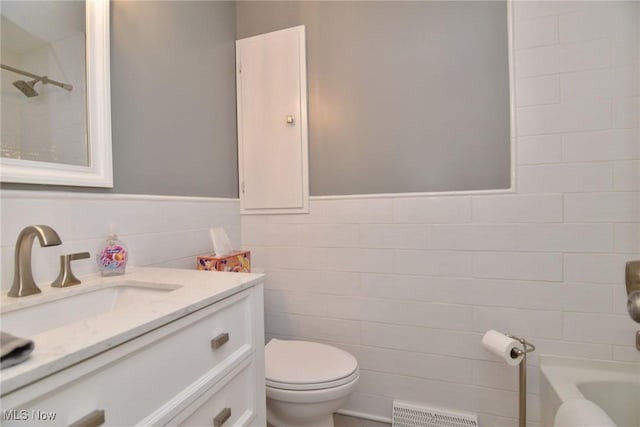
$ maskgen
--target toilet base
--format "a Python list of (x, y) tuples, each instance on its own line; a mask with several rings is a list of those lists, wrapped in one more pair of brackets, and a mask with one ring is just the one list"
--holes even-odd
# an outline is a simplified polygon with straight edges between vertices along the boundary
[(269, 423), (268, 426), (277, 427), (334, 427), (333, 413), (328, 416), (310, 422), (302, 423), (290, 424), (278, 422), (278, 418), (273, 416), (273, 414), (268, 414)]
[(274, 427), (334, 427), (333, 412), (341, 406), (346, 400), (346, 396), (328, 401), (307, 404), (303, 403), (296, 403), (274, 400), (267, 397), (267, 421)]

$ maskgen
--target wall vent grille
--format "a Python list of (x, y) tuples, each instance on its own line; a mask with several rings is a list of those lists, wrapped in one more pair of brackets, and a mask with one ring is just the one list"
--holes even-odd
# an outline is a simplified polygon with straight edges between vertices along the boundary
[(426, 407), (405, 402), (393, 401), (392, 427), (478, 427), (477, 415), (447, 411), (440, 409)]

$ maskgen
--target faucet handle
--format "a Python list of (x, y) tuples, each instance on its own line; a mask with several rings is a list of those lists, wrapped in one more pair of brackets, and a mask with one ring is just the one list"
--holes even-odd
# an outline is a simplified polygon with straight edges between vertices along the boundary
[(71, 269), (71, 261), (76, 260), (89, 258), (90, 254), (87, 252), (79, 252), (81, 253), (68, 254), (60, 256), (60, 272), (57, 278), (52, 282), (51, 286), (61, 288), (74, 285), (80, 284), (81, 282), (73, 273)]
[(61, 257), (69, 257), (70, 262), (71, 261), (75, 260), (91, 258), (89, 252), (81, 252), (79, 253), (70, 254), (66, 255), (62, 255)]

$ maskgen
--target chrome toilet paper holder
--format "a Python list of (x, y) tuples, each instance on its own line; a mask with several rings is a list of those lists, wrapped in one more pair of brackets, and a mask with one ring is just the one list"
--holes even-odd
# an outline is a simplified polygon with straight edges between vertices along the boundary
[(508, 337), (513, 339), (521, 343), (524, 349), (515, 348), (511, 350), (511, 356), (514, 360), (521, 355), (526, 356), (526, 354), (533, 352), (537, 348), (533, 344), (529, 342), (524, 338), (512, 335), (507, 335)]
[(512, 335), (507, 335), (508, 337), (517, 341), (522, 345), (523, 349), (513, 348), (510, 355), (514, 360), (522, 355), (522, 359), (519, 364), (519, 427), (526, 427), (526, 411), (527, 389), (527, 376), (526, 372), (527, 354), (535, 351), (536, 347), (524, 338)]

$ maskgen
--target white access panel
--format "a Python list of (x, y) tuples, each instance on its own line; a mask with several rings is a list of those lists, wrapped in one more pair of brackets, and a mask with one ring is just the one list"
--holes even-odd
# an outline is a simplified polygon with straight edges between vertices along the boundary
[(236, 41), (237, 102), (238, 116), (238, 145), (240, 201), (242, 214), (287, 213), (308, 213), (308, 148), (305, 37), (305, 26), (299, 26), (283, 30), (251, 37)]

